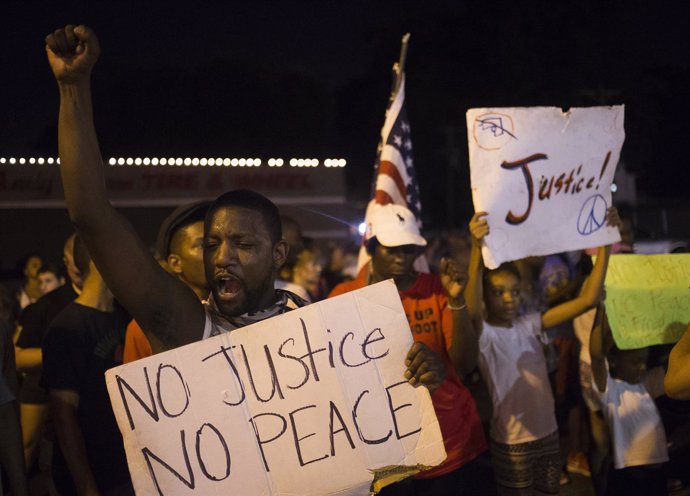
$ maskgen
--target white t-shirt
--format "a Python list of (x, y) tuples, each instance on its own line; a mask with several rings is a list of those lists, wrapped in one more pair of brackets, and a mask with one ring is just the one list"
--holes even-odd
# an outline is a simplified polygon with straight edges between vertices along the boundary
[(517, 444), (544, 438), (557, 430), (554, 408), (554, 402), (548, 378), (541, 327), (541, 314), (533, 313), (515, 319), (511, 328), (493, 326), (484, 321), (479, 341), (479, 368), (491, 396), (493, 405), (493, 413), (491, 421), (491, 437), (494, 441), (505, 444)]
[(663, 394), (663, 385), (664, 371), (660, 366), (649, 371), (642, 383), (633, 384), (607, 376), (606, 392), (600, 393), (594, 381), (594, 389), (598, 394), (609, 429), (612, 434), (614, 457), (614, 468), (619, 469), (627, 467), (662, 463), (668, 461), (667, 441), (665, 432), (653, 398)]

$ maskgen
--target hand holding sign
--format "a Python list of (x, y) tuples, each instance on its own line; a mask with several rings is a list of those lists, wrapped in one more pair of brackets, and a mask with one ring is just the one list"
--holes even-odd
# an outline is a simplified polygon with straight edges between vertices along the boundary
[(423, 343), (419, 342), (415, 342), (410, 349), (405, 360), (406, 370), (404, 376), (412, 386), (422, 384), (431, 392), (435, 391), (445, 379), (445, 367), (438, 354), (433, 351)]

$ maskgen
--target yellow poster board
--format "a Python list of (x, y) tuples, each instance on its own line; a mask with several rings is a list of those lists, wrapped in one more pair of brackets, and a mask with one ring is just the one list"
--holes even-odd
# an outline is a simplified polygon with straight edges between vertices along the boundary
[(663, 254), (661, 255), (613, 255), (610, 260), (605, 282), (606, 292), (605, 304), (610, 326), (617, 346), (622, 349), (634, 349), (659, 344), (676, 343), (690, 322), (690, 254)]

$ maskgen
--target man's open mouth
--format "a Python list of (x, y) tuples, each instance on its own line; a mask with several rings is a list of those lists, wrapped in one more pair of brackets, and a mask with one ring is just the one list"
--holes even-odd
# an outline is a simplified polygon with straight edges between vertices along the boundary
[(242, 289), (242, 285), (240, 281), (232, 277), (226, 276), (222, 276), (217, 278), (216, 277), (216, 282), (217, 294), (220, 299), (225, 300), (230, 300), (234, 298)]

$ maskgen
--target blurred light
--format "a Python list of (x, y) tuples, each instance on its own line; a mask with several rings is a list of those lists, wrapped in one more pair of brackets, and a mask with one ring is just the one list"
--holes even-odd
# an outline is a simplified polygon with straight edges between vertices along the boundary
[(209, 158), (207, 162), (209, 166), (215, 166), (215, 159), (213, 158)]
[(37, 160), (37, 162), (40, 164), (44, 164), (45, 161), (44, 158), (40, 157)]
[(239, 166), (241, 167), (245, 167), (243, 166), (247, 165), (247, 160), (245, 158), (241, 158), (240, 160), (239, 158)]
[(293, 158), (289, 161), (290, 166), (295, 167), (297, 166), (297, 159)]
[(151, 159), (151, 163), (153, 166), (157, 166), (159, 163), (159, 159), (156, 157), (155, 157)]
[(358, 227), (358, 232), (362, 235), (364, 235), (366, 231), (366, 224), (365, 222), (361, 222)]
[(134, 164), (138, 166), (142, 164), (142, 159), (138, 157), (136, 159), (135, 157)]
[(228, 158), (224, 158), (226, 159), (223, 159), (223, 165), (227, 167), (230, 166), (231, 162), (232, 161)]
[(48, 164), (52, 164), (54, 163), (54, 159), (51, 157), (50, 156), (47, 160)]
[(26, 163), (26, 159), (22, 157), (22, 158), (19, 159), (19, 163), (21, 164), (25, 164)]
[(613, 182), (610, 186), (610, 191), (613, 193), (615, 193), (618, 189), (617, 185), (614, 183)]
[(12, 157), (9, 159), (9, 163), (12, 164), (16, 163), (16, 159)]
[(131, 157), (126, 159), (126, 164), (129, 165), (133, 165), (134, 162), (132, 158)]
[(255, 167), (259, 167), (262, 163), (262, 160), (259, 158), (255, 158), (254, 161), (254, 165)]
[(196, 157), (192, 159), (192, 162), (191, 160), (193, 166), (198, 166), (200, 161), (199, 162), (199, 158)]
[(6, 163), (6, 159), (3, 157), (1, 158), (0, 159), (0, 163), (2, 164)]
[(191, 158), (187, 157), (186, 157), (183, 162), (185, 166), (190, 166), (192, 162)]
[(114, 157), (111, 157), (108, 162), (110, 166), (116, 165), (117, 161)]
[(201, 158), (200, 161), (200, 165), (202, 166), (206, 166), (207, 164), (207, 159), (205, 158)]
[(151, 159), (149, 157), (145, 157), (143, 160), (143, 164), (147, 166), (151, 163)]
[(35, 158), (31, 157), (30, 159), (29, 157), (29, 162), (30, 164), (34, 164), (36, 162)]

